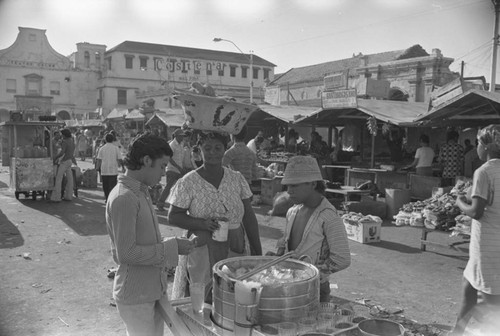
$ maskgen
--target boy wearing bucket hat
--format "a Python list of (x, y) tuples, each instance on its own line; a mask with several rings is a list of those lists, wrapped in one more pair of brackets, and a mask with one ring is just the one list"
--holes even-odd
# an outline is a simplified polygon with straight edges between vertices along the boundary
[(306, 260), (315, 265), (320, 271), (320, 302), (326, 302), (330, 300), (329, 275), (347, 268), (351, 262), (349, 246), (345, 227), (342, 220), (334, 206), (324, 197), (325, 183), (316, 160), (312, 157), (306, 156), (297, 156), (290, 159), (285, 170), (283, 179), (281, 183), (286, 186), (291, 199), (295, 205), (289, 209), (286, 216), (287, 222), (283, 237), (277, 243), (277, 255), (282, 255), (289, 251), (294, 251), (298, 257), (306, 256)]

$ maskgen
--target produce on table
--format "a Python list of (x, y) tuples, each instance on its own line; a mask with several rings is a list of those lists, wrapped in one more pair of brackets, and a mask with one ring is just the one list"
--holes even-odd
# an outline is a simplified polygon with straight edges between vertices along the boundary
[(358, 223), (382, 223), (382, 219), (380, 217), (371, 215), (366, 215), (366, 216), (360, 213), (352, 212), (350, 212), (343, 215), (342, 218), (345, 224), (358, 225), (360, 224)]
[(437, 195), (422, 201), (411, 202), (402, 206), (398, 214), (394, 216), (396, 226), (408, 225), (415, 226), (424, 226), (429, 229), (446, 231), (450, 231), (454, 229), (457, 223), (457, 218), (463, 219), (457, 216), (461, 215), (460, 209), (455, 205), (456, 199), (459, 195), (465, 195), (469, 193), (473, 182), (467, 181), (458, 181), (452, 190), (448, 193)]

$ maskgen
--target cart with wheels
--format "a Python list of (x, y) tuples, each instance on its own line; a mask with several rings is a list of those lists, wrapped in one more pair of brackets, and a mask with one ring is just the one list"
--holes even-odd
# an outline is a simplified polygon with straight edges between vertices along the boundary
[(55, 185), (55, 171), (52, 158), (53, 156), (53, 132), (65, 124), (57, 122), (41, 121), (9, 121), (0, 123), (1, 139), (1, 152), (2, 166), (10, 166), (10, 189), (14, 191), (17, 200), (21, 194), (26, 198), (31, 198), (35, 200), (39, 197), (44, 198), (47, 192), (54, 189)]

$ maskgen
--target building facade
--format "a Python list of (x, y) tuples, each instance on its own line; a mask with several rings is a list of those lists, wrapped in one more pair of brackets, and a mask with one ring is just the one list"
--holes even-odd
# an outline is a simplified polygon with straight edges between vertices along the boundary
[[(239, 100), (248, 100), (250, 96), (250, 82), (253, 82), (254, 101), (261, 102), (264, 97), (264, 86), (274, 79), (274, 64), (255, 55), (137, 42), (126, 41), (107, 51), (105, 45), (84, 42), (76, 44), (76, 51), (68, 56), (61, 55), (50, 45), (45, 30), (32, 28), (19, 27), (19, 33), (14, 43), (9, 47), (0, 51), (0, 122), (9, 119), (9, 112), (14, 110), (23, 111), (26, 119), (36, 119), (38, 115), (55, 115), (64, 120), (98, 118), (106, 115), (115, 108), (119, 110), (130, 109), (140, 106), (144, 101), (155, 101), (155, 107), (174, 107), (176, 102), (168, 97), (176, 90), (187, 90), (192, 82), (196, 81), (212, 85), (218, 94), (231, 96)], [(250, 68), (250, 57), (254, 65)]]
[(278, 105), (288, 105), (292, 104), (310, 106), (321, 106), (322, 96), (325, 91), (356, 88), (358, 97), (407, 101), (412, 102), (428, 102), (434, 86), (440, 87), (456, 78), (460, 75), (450, 71), (449, 66), (455, 60), (442, 56), (440, 49), (433, 49), (430, 55), (417, 44), (405, 50), (389, 51), (384, 53), (365, 55), (361, 54), (355, 55), (351, 58), (292, 69), (282, 75), (276, 75), (276, 79), (269, 84), (266, 93), (266, 101)]
[[(0, 51), (0, 117), (3, 122), (9, 118), (9, 112), (14, 110), (23, 111), (26, 120), (36, 120), (38, 115), (48, 115), (55, 114), (60, 116), (64, 119), (82, 118), (85, 114), (96, 109), (97, 86), (100, 79), (100, 68), (96, 66), (96, 58), (104, 56), (106, 46), (86, 43), (78, 43), (78, 51), (70, 57), (62, 55), (53, 49), (48, 41), (45, 30), (30, 28), (19, 27), (19, 33), (14, 43), (9, 47)], [(89, 56), (81, 60), (76, 56), (80, 54)]]

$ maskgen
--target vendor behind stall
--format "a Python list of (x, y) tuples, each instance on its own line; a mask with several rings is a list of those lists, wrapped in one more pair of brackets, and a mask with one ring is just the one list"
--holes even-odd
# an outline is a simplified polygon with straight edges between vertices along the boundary
[[(324, 196), (325, 185), (317, 162), (313, 157), (305, 156), (297, 156), (290, 159), (285, 170), (284, 177), (281, 183), (286, 185), (290, 198), (295, 204), (287, 213), (287, 222), (283, 237), (278, 242), (276, 255), (282, 255), (289, 251), (295, 251), (297, 257), (307, 256), (306, 260), (315, 265), (320, 271), (320, 302), (328, 302), (330, 298), (330, 289), (329, 276), (348, 267), (351, 261), (349, 245), (344, 224), (336, 209)], [(268, 255), (275, 255), (271, 251)]]
[(434, 150), (429, 146), (430, 141), (428, 136), (423, 133), (420, 137), (420, 145), (421, 147), (417, 149), (415, 154), (415, 158), (411, 165), (404, 168), (409, 169), (416, 167), (416, 174), (426, 176), (433, 176), (432, 163), (435, 156)]

